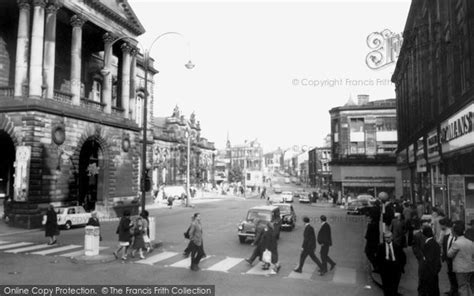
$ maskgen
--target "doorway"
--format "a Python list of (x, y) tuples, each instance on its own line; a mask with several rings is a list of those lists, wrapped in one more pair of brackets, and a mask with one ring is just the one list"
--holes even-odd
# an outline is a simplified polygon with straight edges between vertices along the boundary
[(104, 200), (100, 189), (103, 185), (103, 175), (104, 169), (103, 152), (99, 143), (94, 139), (88, 139), (83, 145), (80, 152), (79, 163), (79, 192), (78, 203), (84, 207), (88, 212), (95, 210), (96, 202)]
[(0, 204), (5, 205), (8, 200), (13, 200), (14, 169), (15, 155), (15, 147), (13, 142), (10, 136), (4, 131), (0, 131), (0, 190)]

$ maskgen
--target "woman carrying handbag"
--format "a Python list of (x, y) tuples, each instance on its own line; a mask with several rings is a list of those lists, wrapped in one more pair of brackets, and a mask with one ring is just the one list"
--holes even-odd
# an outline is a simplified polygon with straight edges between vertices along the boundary
[(57, 215), (54, 209), (54, 206), (50, 204), (47, 211), (46, 215), (43, 216), (43, 221), (42, 223), (45, 227), (45, 236), (50, 238), (50, 242), (49, 240), (48, 245), (52, 245), (57, 243), (56, 236), (59, 235), (59, 229), (57, 221)]

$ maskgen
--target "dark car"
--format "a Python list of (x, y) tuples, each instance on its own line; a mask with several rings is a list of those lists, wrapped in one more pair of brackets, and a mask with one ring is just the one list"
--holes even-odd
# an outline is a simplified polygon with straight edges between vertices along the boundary
[(254, 240), (256, 233), (256, 227), (255, 223), (257, 219), (261, 222), (270, 222), (273, 224), (276, 238), (279, 239), (280, 230), (282, 221), (281, 220), (279, 207), (271, 205), (273, 206), (259, 206), (249, 209), (246, 217), (243, 221), (239, 223), (238, 230), (238, 235), (240, 243), (244, 243), (247, 239)]
[(292, 230), (295, 228), (297, 219), (296, 214), (292, 205), (287, 204), (283, 203), (278, 203), (280, 204), (272, 204), (275, 206), (279, 207), (280, 211), (281, 223), (281, 229), (287, 229)]
[(350, 202), (349, 203), (347, 209), (347, 214), (362, 215), (368, 215), (369, 212), (372, 206), (368, 200), (367, 200), (361, 199), (363, 200), (354, 200)]

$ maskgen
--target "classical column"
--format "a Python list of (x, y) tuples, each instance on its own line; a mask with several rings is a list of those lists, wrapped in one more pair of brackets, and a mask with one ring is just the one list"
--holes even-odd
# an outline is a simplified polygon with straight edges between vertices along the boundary
[(54, 98), (54, 79), (55, 59), (56, 37), (56, 19), (57, 11), (59, 8), (58, 4), (54, 3), (47, 6), (46, 9), (46, 23), (45, 34), (44, 55), (43, 78), (43, 83), (46, 87), (46, 98)]
[(130, 64), (131, 58), (130, 53), (132, 48), (129, 44), (125, 43), (121, 45), (122, 53), (121, 89), (121, 106), (124, 110), (124, 117), (128, 119), (129, 118), (130, 98)]
[(136, 96), (136, 70), (137, 58), (138, 50), (135, 46), (131, 51), (130, 78), (130, 119), (134, 120), (135, 122), (136, 118), (136, 103), (137, 105)]
[(112, 47), (115, 37), (110, 33), (106, 33), (103, 35), (104, 45), (104, 66), (101, 72), (103, 76), (102, 94), (102, 98), (104, 105), (105, 103), (104, 112), (110, 114), (112, 111), (112, 57), (113, 53), (112, 51), (113, 47)]
[(73, 15), (71, 19), (72, 31), (71, 54), (71, 69), (70, 80), (72, 99), (72, 103), (75, 105), (80, 105), (81, 80), (81, 76), (82, 40), (82, 27), (86, 20), (77, 15)]
[(29, 83), (29, 96), (40, 97), (42, 96), (42, 86), (43, 78), (42, 80), (43, 57), (44, 33), (44, 23), (45, 19), (44, 10), (46, 4), (45, 0), (33, 0), (34, 9), (33, 16), (33, 21), (31, 37), (30, 64)]
[(23, 85), (27, 83), (28, 65), (28, 58), (29, 38), (30, 16), (30, 5), (28, 0), (18, 0), (19, 12), (17, 40), (16, 54), (15, 73), (14, 92), (14, 96), (18, 97), (23, 95)]

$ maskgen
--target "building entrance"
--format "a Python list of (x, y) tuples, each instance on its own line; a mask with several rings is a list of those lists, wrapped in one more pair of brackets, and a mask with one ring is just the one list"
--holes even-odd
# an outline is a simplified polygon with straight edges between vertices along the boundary
[[(6, 213), (7, 209), (8, 200), (10, 202), (13, 198), (14, 170), (15, 152), (15, 147), (13, 142), (10, 136), (4, 131), (0, 131), (0, 196), (0, 205), (3, 205)], [(0, 216), (3, 216), (3, 212), (1, 212)]]
[(97, 189), (102, 188), (103, 165), (104, 165), (102, 149), (97, 141), (93, 139), (88, 139), (83, 145), (81, 149), (79, 163), (79, 194), (78, 201), (80, 205), (83, 205), (87, 212), (95, 210), (96, 203), (102, 200), (101, 191)]

